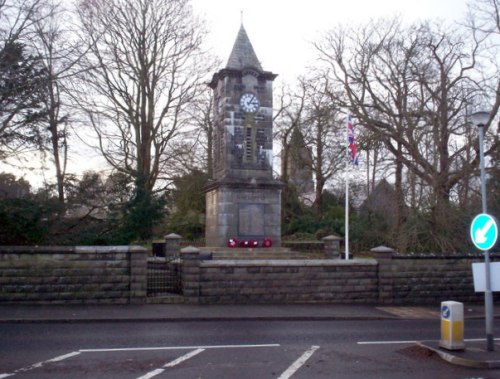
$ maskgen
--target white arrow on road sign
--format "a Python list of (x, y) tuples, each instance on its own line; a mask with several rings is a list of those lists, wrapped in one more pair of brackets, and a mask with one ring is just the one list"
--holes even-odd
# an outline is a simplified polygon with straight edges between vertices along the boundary
[(490, 228), (494, 226), (494, 223), (492, 219), (488, 219), (484, 225), (483, 227), (478, 227), (475, 232), (475, 241), (480, 244), (484, 244), (487, 240), (486, 234), (489, 232)]

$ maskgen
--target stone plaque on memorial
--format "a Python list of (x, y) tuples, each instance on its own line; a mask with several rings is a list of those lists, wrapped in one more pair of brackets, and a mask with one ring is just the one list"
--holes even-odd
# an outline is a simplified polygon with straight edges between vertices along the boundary
[(242, 236), (251, 236), (260, 237), (264, 236), (264, 204), (239, 204), (239, 210), (238, 225), (239, 227), (238, 234)]

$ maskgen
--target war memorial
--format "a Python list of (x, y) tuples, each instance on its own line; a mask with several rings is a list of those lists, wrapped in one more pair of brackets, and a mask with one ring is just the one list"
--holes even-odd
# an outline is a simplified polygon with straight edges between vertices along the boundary
[(214, 74), (209, 86), (213, 89), (214, 139), (213, 179), (206, 187), (206, 246), (225, 247), (230, 239), (237, 241), (256, 241), (261, 247), (265, 240), (272, 241), (273, 246), (280, 246), (281, 238), (281, 190), (284, 185), (273, 178), (273, 81), (277, 75), (263, 70), (243, 26), (241, 26), (226, 67)]

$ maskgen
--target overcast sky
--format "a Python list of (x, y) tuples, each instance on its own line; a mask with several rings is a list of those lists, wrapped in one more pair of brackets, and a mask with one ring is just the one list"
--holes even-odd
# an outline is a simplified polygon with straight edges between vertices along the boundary
[(196, 14), (207, 21), (209, 32), (208, 45), (216, 56), (226, 63), (241, 23), (241, 14), (243, 10), (243, 23), (259, 59), (265, 70), (279, 74), (280, 78), (290, 82), (298, 75), (305, 73), (305, 68), (314, 56), (314, 50), (311, 45), (311, 41), (318, 41), (321, 35), (339, 23), (361, 24), (373, 18), (388, 17), (399, 15), (407, 22), (426, 19), (444, 19), (452, 21), (459, 20), (465, 16), (467, 0), (294, 0), (192, 0), (193, 8)]
[[(321, 35), (339, 23), (362, 24), (373, 18), (400, 16), (407, 22), (426, 19), (445, 19), (450, 21), (459, 20), (465, 16), (467, 0), (304, 0), (191, 0), (195, 14), (206, 21), (209, 32), (207, 46), (225, 65), (230, 53), (242, 20), (257, 55), (265, 70), (278, 74), (278, 79), (292, 84), (297, 76), (307, 72), (306, 67), (316, 55), (310, 42), (318, 41)], [(73, 151), (69, 161), (68, 172), (80, 174), (87, 169), (103, 169), (102, 160), (97, 153), (88, 149), (78, 151)], [(26, 178), (36, 186), (40, 186), (44, 177), (27, 174)], [(49, 181), (54, 182), (52, 167), (45, 173)], [(0, 171), (12, 171), (13, 167), (6, 167), (0, 163)], [(27, 173), (26, 170), (16, 170), (16, 175), (21, 176)], [(81, 159), (82, 153), (86, 159)]]

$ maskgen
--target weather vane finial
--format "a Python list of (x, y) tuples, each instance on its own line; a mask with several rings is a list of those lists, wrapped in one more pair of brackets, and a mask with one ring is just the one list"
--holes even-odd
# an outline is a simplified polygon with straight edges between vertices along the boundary
[(243, 10), (241, 10), (241, 25), (243, 25)]

